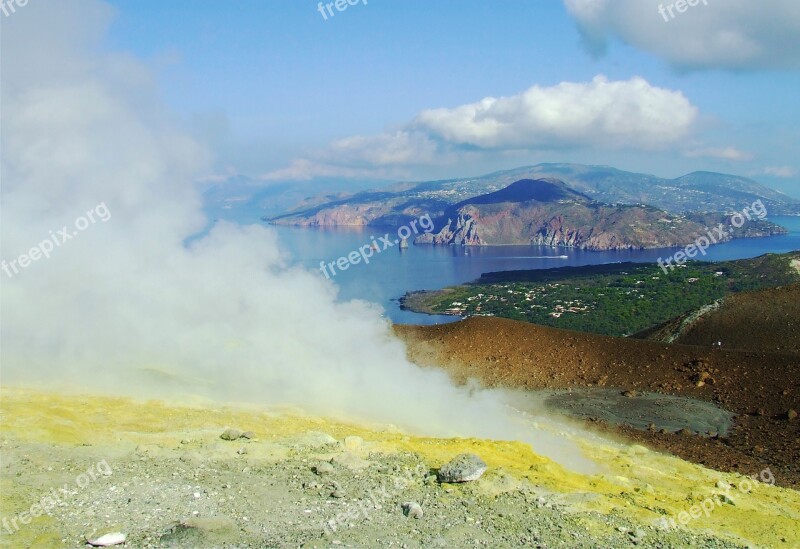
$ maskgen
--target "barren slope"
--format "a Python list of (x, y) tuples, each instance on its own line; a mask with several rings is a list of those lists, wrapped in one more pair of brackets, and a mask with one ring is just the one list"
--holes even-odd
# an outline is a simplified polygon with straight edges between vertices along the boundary
[[(642, 431), (621, 428), (627, 435), (696, 462), (727, 471), (748, 470), (769, 465), (783, 485), (800, 486), (800, 419), (788, 420), (787, 411), (800, 409), (800, 356), (762, 352), (745, 352), (608, 337), (561, 330), (498, 318), (474, 317), (458, 323), (436, 326), (396, 326), (396, 332), (407, 342), (409, 358), (420, 364), (443, 367), (459, 382), (473, 377), (486, 385), (534, 389), (558, 389), (603, 386), (626, 390), (649, 391), (682, 396), (713, 402), (736, 414), (734, 428), (727, 438)], [(697, 382), (703, 376), (711, 376), (700, 387)]]
[(666, 337), (674, 338), (674, 342), (691, 345), (710, 346), (716, 342), (722, 342), (722, 348), (744, 350), (766, 350), (770, 352), (800, 354), (800, 283), (791, 286), (734, 294), (724, 299), (718, 308), (710, 310), (692, 322), (672, 322), (643, 334), (647, 339), (662, 340)]

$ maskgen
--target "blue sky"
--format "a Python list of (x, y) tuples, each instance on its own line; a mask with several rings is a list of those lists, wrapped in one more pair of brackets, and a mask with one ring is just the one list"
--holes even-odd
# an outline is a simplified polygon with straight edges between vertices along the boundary
[[(734, 0), (724, 8), (714, 2), (700, 3), (666, 23), (657, 12), (658, 1), (622, 0), (606, 5), (605, 0), (477, 1), (368, 0), (324, 20), (316, 2), (303, 0), (166, 2), (150, 0), (112, 0), (116, 13), (103, 47), (132, 53), (153, 67), (165, 101), (213, 152), (216, 173), (239, 173), (274, 180), (332, 175), (344, 178), (415, 179), (471, 175), (543, 161), (565, 161), (605, 164), (669, 177), (703, 169), (747, 175), (800, 197), (800, 115), (798, 57), (800, 18), (791, 4), (775, 0), (775, 21), (749, 13), (747, 3)], [(432, 109), (453, 109), (491, 97), (516, 97), (535, 85), (558, 96), (561, 81), (585, 85), (599, 74), (612, 83), (641, 77), (649, 86), (682, 95), (688, 103), (672, 118), (676, 104), (666, 95), (657, 120), (667, 121), (664, 138), (651, 143), (631, 129), (619, 143), (598, 133), (595, 139), (583, 139), (578, 126), (566, 136), (547, 133), (540, 119), (514, 129), (514, 137), (471, 139), (458, 116), (449, 112), (435, 124), (418, 122), (420, 113)], [(742, 32), (742, 42), (759, 45), (762, 56), (743, 46), (739, 55), (729, 47), (717, 53), (702, 37), (716, 33)], [(397, 131), (403, 134), (404, 155), (387, 159), (380, 146), (397, 150)], [(613, 103), (626, 102), (630, 88), (610, 97)], [(555, 116), (570, 116), (570, 107), (562, 104)], [(602, 90), (589, 91), (582, 101), (589, 102)], [(334, 144), (358, 135), (361, 141)], [(285, 170), (299, 159), (301, 169)], [(603, 121), (584, 129), (592, 133)], [(686, 44), (682, 51), (674, 51), (675, 44)]]

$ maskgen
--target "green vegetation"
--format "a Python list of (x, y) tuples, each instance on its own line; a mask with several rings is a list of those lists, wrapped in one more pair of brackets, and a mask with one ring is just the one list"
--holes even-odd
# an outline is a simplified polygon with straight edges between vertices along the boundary
[(423, 312), (468, 316), (475, 315), (497, 316), (561, 328), (610, 335), (627, 336), (657, 325), (719, 299), (730, 293), (784, 285), (800, 281), (800, 274), (791, 265), (791, 260), (800, 257), (795, 253), (778, 255), (770, 254), (753, 259), (715, 263), (690, 262), (665, 274), (657, 265), (630, 263), (524, 271), (513, 271), (485, 274), (476, 282), (435, 292), (410, 293), (403, 300), (405, 307)]

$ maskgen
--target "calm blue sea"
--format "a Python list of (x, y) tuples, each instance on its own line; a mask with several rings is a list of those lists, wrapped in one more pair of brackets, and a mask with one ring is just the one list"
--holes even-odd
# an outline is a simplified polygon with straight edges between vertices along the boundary
[[(396, 323), (435, 324), (455, 321), (458, 317), (425, 315), (400, 310), (397, 299), (409, 290), (434, 289), (475, 280), (484, 272), (558, 267), (631, 261), (636, 262), (654, 262), (660, 257), (669, 257), (679, 249), (656, 249), (639, 251), (597, 252), (537, 246), (510, 246), (477, 248), (449, 247), (411, 244), (405, 251), (396, 246), (374, 254), (369, 264), (358, 263), (330, 279), (340, 288), (339, 299), (346, 300), (356, 298), (376, 302), (384, 307), (386, 316)], [(332, 262), (371, 241), (371, 235), (377, 239), (389, 230), (392, 242), (397, 235), (392, 229), (382, 230), (373, 227), (324, 229), (287, 227), (272, 227), (278, 232), (281, 244), (291, 255), (294, 261), (319, 272), (320, 261)], [(739, 240), (715, 246), (709, 249), (705, 259), (713, 261), (748, 258), (771, 252), (777, 253), (800, 250), (800, 217), (776, 217), (771, 220), (791, 230), (789, 235), (775, 237)], [(241, 219), (237, 222), (256, 222)]]

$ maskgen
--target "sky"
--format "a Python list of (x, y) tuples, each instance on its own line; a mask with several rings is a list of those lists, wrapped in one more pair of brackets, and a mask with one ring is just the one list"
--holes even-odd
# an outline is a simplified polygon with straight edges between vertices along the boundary
[[(646, 0), (485, 1), (361, 0), (341, 11), (307, 0), (214, 2), (169, 2), (114, 0), (116, 11), (106, 46), (134, 53), (155, 66), (165, 99), (215, 152), (217, 174), (240, 173), (274, 182), (319, 177), (394, 179), (427, 179), (466, 176), (546, 161), (601, 164), (672, 177), (700, 169), (748, 176), (800, 196), (800, 100), (800, 4), (792, 0), (761, 2), (705, 0), (680, 12), (669, 3)], [(496, 112), (456, 113), (489, 97), (513, 99)], [(492, 130), (475, 123), (480, 117), (504, 126), (516, 121), (503, 135), (480, 138), (475, 134)], [(618, 90), (590, 85), (598, 76), (613, 84), (640, 79), (645, 84)], [(589, 88), (572, 96), (558, 86), (563, 82)], [(442, 108), (437, 123), (419, 115)], [(535, 86), (545, 91), (524, 101), (524, 93)], [(684, 104), (675, 104), (669, 94), (680, 96)]]
[(700, 0), (680, 13), (673, 3), (653, 0), (520, 0), (488, 1), (354, 0), (343, 11), (309, 0), (262, 0), (169, 2), (150, 0), (110, 0), (113, 10), (105, 36), (98, 37), (97, 48), (134, 55), (152, 69), (159, 92), (183, 125), (207, 147), (212, 158), (211, 179), (239, 173), (267, 182), (330, 178), (383, 181), (461, 177), (543, 162), (602, 164), (671, 178), (702, 169), (747, 176), (800, 197), (800, 4), (795, 0)]

